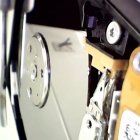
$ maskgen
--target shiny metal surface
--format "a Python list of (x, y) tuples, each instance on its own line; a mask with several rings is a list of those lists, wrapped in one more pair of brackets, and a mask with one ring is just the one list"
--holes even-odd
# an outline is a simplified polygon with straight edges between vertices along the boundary
[[(84, 117), (83, 120), (79, 136), (79, 140), (91, 140), (95, 139), (100, 140), (104, 140), (105, 135), (105, 131), (107, 124), (106, 120), (104, 119), (103, 108), (103, 103), (105, 99), (106, 95), (106, 89), (108, 82), (109, 79), (108, 70), (105, 70), (101, 77), (94, 93), (93, 92), (93, 96), (90, 100), (90, 103), (88, 107), (87, 108), (87, 112)], [(89, 121), (91, 126), (91, 128), (87, 127), (87, 121), (89, 126)]]
[(133, 66), (134, 70), (140, 73), (140, 52), (138, 52), (135, 56), (133, 62)]
[[(38, 139), (45, 140), (47, 139), (52, 140), (77, 140), (79, 135), (82, 118), (85, 113), (86, 101), (87, 97), (88, 79), (88, 56), (84, 49), (84, 47), (79, 40), (83, 41), (82, 40), (82, 34), (76, 31), (56, 28), (32, 25), (28, 25), (26, 29), (25, 47), (22, 48), (23, 55), (28, 49), (28, 45), (31, 40), (33, 35), (37, 32), (40, 32), (45, 38), (48, 44), (48, 50), (50, 55), (51, 69), (51, 82), (49, 95), (46, 103), (43, 108), (39, 108), (34, 105), (29, 97), (27, 93), (27, 88), (23, 88), (28, 86), (27, 77), (21, 75), (22, 80), (20, 84), (21, 85), (20, 90), (20, 95), (19, 100), (21, 113), (23, 121), (26, 134), (28, 140), (40, 140)], [(59, 49), (60, 44), (68, 38), (70, 38), (69, 42), (71, 42), (69, 46), (66, 44)], [(25, 62), (22, 55), (21, 66), (23, 66)], [(25, 67), (21, 67), (21, 72), (22, 73), (27, 70), (23, 68)], [(34, 74), (32, 78), (34, 79)], [(30, 79), (31, 81), (31, 74)]]
[[(45, 41), (42, 35), (38, 33), (36, 33), (31, 39), (26, 48), (25, 52), (23, 52), (22, 56), (23, 61), (24, 61), (22, 66), (21, 66), (24, 70), (22, 74), (21, 72), (21, 81), (23, 84), (21, 84), (21, 88), (25, 88), (27, 91), (28, 96), (33, 104), (38, 107), (42, 107), (46, 102), (48, 95), (50, 87), (50, 61), (48, 49), (47, 43)], [(23, 77), (25, 78), (26, 76), (26, 80), (24, 84), (23, 81), (22, 82)], [(23, 86), (25, 87), (22, 87)]]
[[(90, 114), (86, 114), (83, 119), (83, 120), (80, 133), (79, 136), (79, 140), (104, 140), (103, 135), (101, 135), (105, 132), (103, 132), (104, 126), (102, 123), (96, 121)], [(90, 127), (87, 126), (87, 122), (90, 122)]]
[[(107, 139), (112, 140), (112, 139), (114, 135), (114, 131), (117, 117), (118, 109), (118, 101), (120, 96), (119, 95), (120, 92), (114, 91), (115, 89), (116, 78), (110, 78), (110, 73), (106, 68), (102, 74), (102, 75), (94, 92), (92, 97), (91, 97), (89, 106), (87, 108), (87, 112), (84, 117), (83, 120), (79, 136), (79, 140), (94, 140), (92, 139), (102, 140)], [(113, 97), (113, 101), (112, 99)], [(111, 111), (111, 115), (110, 113)]]
[(118, 42), (120, 38), (122, 33), (120, 25), (115, 21), (112, 21), (108, 26), (106, 32), (106, 36), (107, 40), (110, 44), (114, 44)]
[(15, 0), (0, 0), (0, 9), (4, 11), (6, 11), (10, 9), (13, 9), (14, 8)]
[(1, 7), (2, 5), (0, 12), (0, 32), (1, 30), (0, 35), (0, 125), (4, 127), (7, 125), (7, 119), (6, 104), (6, 93), (4, 85), (5, 83), (5, 77), (6, 61), (6, 51), (7, 45), (6, 40), (7, 42), (6, 38), (7, 40), (6, 32), (7, 26), (6, 28), (7, 20), (7, 9), (5, 10), (4, 8), (5, 4), (2, 0), (1, 2)]
[(25, 12), (29, 12), (33, 9), (35, 4), (35, 0), (24, 0), (24, 8)]

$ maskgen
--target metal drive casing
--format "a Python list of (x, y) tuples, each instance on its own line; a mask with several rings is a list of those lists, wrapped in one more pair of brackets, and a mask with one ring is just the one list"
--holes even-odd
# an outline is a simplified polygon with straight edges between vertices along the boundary
[[(31, 25), (27, 25), (26, 28), (25, 45), (22, 51), (24, 52), (30, 48), (28, 43), (32, 40), (32, 36), (37, 32), (41, 33), (44, 37), (47, 42), (48, 46), (48, 50), (50, 55), (51, 69), (51, 81), (49, 94), (46, 102), (42, 108), (35, 106), (33, 100), (28, 96), (27, 89), (26, 90), (23, 84), (20, 90), (19, 102), (21, 114), (26, 135), (28, 140), (40, 140), (38, 139), (45, 140), (47, 139), (52, 140), (74, 140), (78, 139), (79, 132), (81, 124), (82, 118), (85, 112), (86, 98), (88, 74), (87, 75), (88, 69), (88, 59), (87, 54), (84, 50), (84, 48), (79, 42), (77, 34), (81, 33), (69, 30), (68, 30), (43, 26)], [(69, 37), (69, 44), (59, 45), (67, 39)], [(22, 84), (27, 82), (23, 76)], [(36, 48), (35, 45), (39, 44), (36, 42), (32, 47)], [(39, 69), (38, 77), (42, 73)], [(23, 71), (26, 69), (20, 69)], [(33, 74), (32, 76), (33, 80), (34, 78)]]

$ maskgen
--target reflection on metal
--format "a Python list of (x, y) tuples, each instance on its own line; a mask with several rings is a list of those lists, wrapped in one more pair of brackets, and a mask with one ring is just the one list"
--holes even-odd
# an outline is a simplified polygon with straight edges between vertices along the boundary
[(133, 66), (134, 70), (140, 73), (140, 52), (138, 52), (135, 56), (133, 62)]
[(50, 61), (49, 54), (46, 41), (45, 40), (43, 36), (39, 33), (38, 33), (34, 35), (30, 41), (26, 50), (24, 51), (26, 52), (22, 52), (23, 69), (21, 73), (21, 80), (22, 82), (22, 77), (26, 77), (27, 81), (26, 82), (28, 83), (24, 83), (26, 86), (26, 90), (29, 97), (35, 106), (39, 107), (43, 107), (43, 105), (45, 105), (48, 95), (50, 86)]
[(9, 9), (10, 3), (11, 2), (1, 0), (0, 3), (0, 124), (1, 126), (5, 126), (7, 125), (6, 108), (6, 100), (5, 85), (4, 87), (5, 83), (5, 77), (6, 61), (6, 51), (7, 45), (6, 41), (7, 37), (6, 32), (7, 18), (7, 14)]
[(24, 3), (24, 10), (25, 12), (29, 12), (34, 8), (35, 0), (25, 0)]
[(3, 127), (7, 126), (7, 118), (6, 105), (6, 94), (5, 90), (2, 91), (1, 89), (0, 98), (0, 125)]
[(110, 117), (108, 125), (108, 140), (113, 140), (114, 138), (114, 131), (115, 133), (114, 129), (115, 131), (116, 122), (118, 115), (119, 106), (120, 100), (121, 91), (114, 91), (113, 94), (111, 108)]
[[(90, 103), (88, 107), (87, 108), (87, 112), (84, 117), (83, 120), (80, 132), (79, 139), (80, 140), (91, 140), (95, 139), (99, 140), (103, 140), (107, 138), (110, 140), (113, 140), (114, 135), (114, 131), (116, 123), (117, 116), (119, 105), (120, 92), (119, 91), (115, 91), (116, 87), (115, 83), (116, 85), (117, 74), (115, 75), (116, 79), (115, 78), (110, 78), (110, 72), (107, 70), (105, 70), (105, 71), (102, 75), (95, 91), (92, 98), (90, 99)], [(111, 116), (110, 114), (111, 111)]]
[(107, 89), (106, 91), (108, 85), (109, 77), (108, 72), (106, 69), (105, 71), (102, 75), (95, 91), (92, 98), (90, 99), (90, 103), (88, 107), (87, 108), (87, 114), (84, 116), (80, 132), (79, 139), (80, 140), (90, 140), (97, 139), (102, 140), (104, 139), (104, 135), (107, 123), (105, 119), (104, 120), (103, 111), (103, 102), (105, 99), (107, 95)]

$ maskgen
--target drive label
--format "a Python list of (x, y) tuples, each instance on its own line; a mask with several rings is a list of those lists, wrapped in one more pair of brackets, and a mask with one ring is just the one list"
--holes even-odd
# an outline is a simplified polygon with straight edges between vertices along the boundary
[(140, 116), (136, 115), (136, 114), (129, 110), (125, 110), (123, 114), (121, 120), (119, 132), (118, 140), (140, 140)]

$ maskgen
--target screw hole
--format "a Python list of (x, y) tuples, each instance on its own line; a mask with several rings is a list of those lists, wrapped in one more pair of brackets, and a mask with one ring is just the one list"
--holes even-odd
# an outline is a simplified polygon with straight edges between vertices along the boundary
[(28, 97), (29, 97), (29, 99), (32, 94), (32, 88), (28, 88), (30, 89), (27, 89)]
[(30, 44), (30, 54), (32, 51), (32, 46)]
[(89, 130), (92, 126), (92, 122), (89, 120), (87, 120), (87, 128), (89, 128)]
[(95, 105), (97, 105), (98, 107), (98, 102), (96, 101), (95, 100)]
[(102, 91), (102, 87), (101, 86), (100, 91)]
[(41, 78), (43, 78), (43, 69), (41, 69)]

